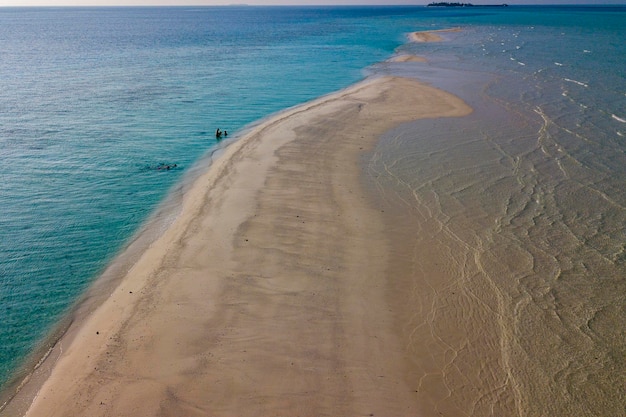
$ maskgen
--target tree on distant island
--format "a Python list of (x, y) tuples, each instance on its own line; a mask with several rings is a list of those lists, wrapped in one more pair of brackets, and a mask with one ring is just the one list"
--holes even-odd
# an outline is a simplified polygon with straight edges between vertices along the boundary
[(432, 2), (434, 3), (430, 3), (426, 6), (431, 7), (473, 7), (474, 5), (470, 3), (447, 2), (446, 2)]
[[(434, 3), (430, 3), (426, 6), (431, 7), (476, 7), (476, 6), (470, 3), (448, 2), (432, 2)], [(482, 7), (506, 7), (509, 5), (507, 4), (499, 4), (495, 5), (485, 5)]]

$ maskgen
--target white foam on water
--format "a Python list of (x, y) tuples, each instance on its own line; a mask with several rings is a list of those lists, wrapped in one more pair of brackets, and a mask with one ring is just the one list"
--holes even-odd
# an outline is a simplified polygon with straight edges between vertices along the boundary
[(575, 80), (567, 78), (564, 78), (565, 81), (577, 84), (578, 85), (582, 86), (586, 88), (588, 87), (588, 84)]

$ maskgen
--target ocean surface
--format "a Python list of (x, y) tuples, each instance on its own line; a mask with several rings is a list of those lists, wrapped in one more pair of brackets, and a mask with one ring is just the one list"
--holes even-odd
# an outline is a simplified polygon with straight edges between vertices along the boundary
[[(0, 8), (0, 153), (3, 165), (0, 186), (0, 381), (8, 381), (60, 320), (152, 216), (163, 228), (176, 212), (176, 192), (209, 162), (211, 153), (225, 144), (213, 135), (217, 128), (231, 132), (230, 139), (254, 122), (276, 112), (345, 87), (368, 76), (392, 74), (416, 77), (460, 96), (476, 110), (467, 118), (423, 121), (396, 129), (383, 139), (370, 165), (371, 174), (382, 173), (379, 183), (437, 223), (441, 242), (457, 242), (447, 250), (461, 272), (452, 274), (449, 288), (479, 286), (490, 288), (493, 298), (481, 301), (485, 321), (496, 323), (498, 363), (484, 365), (499, 385), (477, 399), (461, 385), (448, 396), (454, 404), (473, 403), (459, 415), (618, 415), (624, 408), (623, 380), (626, 352), (626, 50), (626, 7), (509, 7), (505, 8), (343, 7), (7, 8)], [(461, 31), (442, 33), (445, 42), (407, 44), (407, 32), (458, 27)], [(473, 359), (469, 340), (443, 343), (458, 361)], [(428, 63), (394, 63), (387, 60), (400, 52), (426, 56)], [(467, 376), (443, 382), (451, 387)], [(446, 367), (463, 368), (447, 358)], [(500, 403), (506, 414), (495, 414)]]

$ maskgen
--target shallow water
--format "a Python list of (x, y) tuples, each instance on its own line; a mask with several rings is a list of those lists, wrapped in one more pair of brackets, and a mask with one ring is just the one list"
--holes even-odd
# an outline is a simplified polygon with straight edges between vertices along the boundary
[(626, 339), (621, 324), (626, 318), (626, 233), (626, 161), (624, 135), (626, 128), (618, 116), (626, 112), (623, 34), (609, 25), (587, 29), (598, 31), (589, 39), (585, 30), (563, 21), (536, 27), (505, 25), (466, 28), (465, 33), (449, 34), (450, 43), (407, 46), (404, 50), (429, 56), (431, 63), (385, 67), (385, 72), (406, 74), (415, 70), (418, 76), (463, 97), (476, 111), (466, 118), (418, 121), (386, 134), (370, 161), (369, 170), (380, 200), (404, 227), (395, 232), (416, 243), (411, 247), (395, 247), (395, 267), (390, 275), (400, 282), (398, 292), (409, 286), (414, 290), (404, 297), (415, 309), (406, 314), (403, 331), (423, 373), (412, 376), (427, 413), (438, 411), (461, 415), (620, 415), (624, 406), (623, 380)]

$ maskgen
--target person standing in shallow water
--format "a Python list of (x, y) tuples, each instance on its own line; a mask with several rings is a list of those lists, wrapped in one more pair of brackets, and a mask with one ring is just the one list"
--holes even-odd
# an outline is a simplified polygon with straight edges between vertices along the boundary
[(217, 139), (220, 139), (222, 137), (222, 133), (218, 127), (215, 134), (215, 135)]

